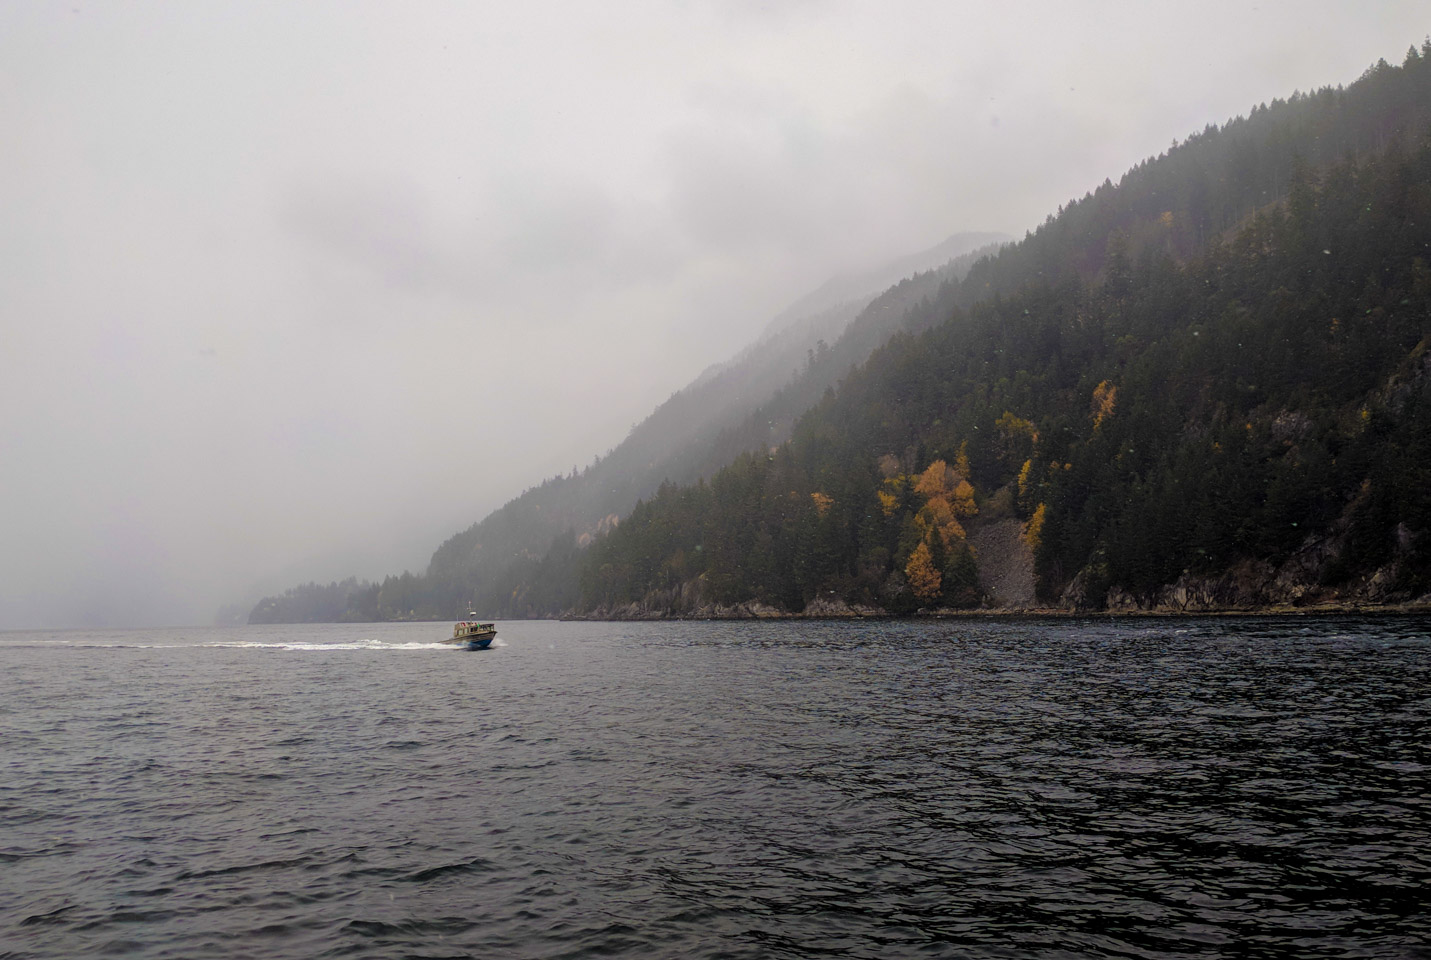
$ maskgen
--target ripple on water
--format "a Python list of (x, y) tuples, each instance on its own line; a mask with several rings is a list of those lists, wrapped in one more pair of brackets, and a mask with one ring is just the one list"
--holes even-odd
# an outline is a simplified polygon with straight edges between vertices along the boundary
[(1421, 619), (977, 621), (908, 623), (514, 624), (487, 656), (471, 657), (434, 642), (432, 624), (0, 637), (0, 957), (29, 960), (118, 953), (141, 957), (643, 956), (1398, 957), (1425, 955), (1431, 931), (1423, 893), (1431, 882), (1431, 794), (1423, 788), (1431, 704), (1431, 646)]

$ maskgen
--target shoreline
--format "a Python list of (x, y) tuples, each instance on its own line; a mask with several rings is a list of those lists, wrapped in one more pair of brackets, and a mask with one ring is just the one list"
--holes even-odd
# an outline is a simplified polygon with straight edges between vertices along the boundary
[(554, 619), (565, 622), (721, 621), (832, 620), (850, 621), (871, 620), (1020, 619), (1156, 618), (1179, 619), (1223, 617), (1303, 617), (1431, 615), (1431, 602), (1416, 601), (1396, 604), (1344, 604), (1336, 603), (1294, 606), (1288, 605), (1248, 608), (1223, 607), (1202, 609), (1132, 609), (1076, 610), (1064, 608), (1006, 608), (940, 609), (904, 614), (894, 614), (882, 611), (866, 611), (798, 613), (767, 611), (756, 613), (717, 612), (661, 613), (622, 616), (607, 612), (590, 615), (561, 615)]
[[(1431, 614), (1431, 600), (1419, 600), (1393, 604), (1330, 603), (1252, 607), (1222, 607), (1198, 609), (1074, 609), (1054, 607), (996, 607), (965, 609), (942, 608), (905, 614), (895, 614), (873, 608), (838, 610), (832, 605), (823, 605), (817, 611), (792, 613), (768, 608), (750, 609), (747, 605), (686, 613), (663, 612), (619, 613), (606, 610), (588, 615), (564, 614), (530, 617), (507, 617), (508, 620), (547, 620), (561, 622), (754, 621), (834, 620), (839, 621), (919, 621), (923, 620), (1144, 618), (1171, 619), (1261, 617), (1413, 616)], [(286, 626), (312, 624), (354, 624), (358, 621), (295, 621), (237, 625), (242, 626)], [(364, 621), (387, 624), (450, 622), (450, 618), (405, 618), (398, 620)]]

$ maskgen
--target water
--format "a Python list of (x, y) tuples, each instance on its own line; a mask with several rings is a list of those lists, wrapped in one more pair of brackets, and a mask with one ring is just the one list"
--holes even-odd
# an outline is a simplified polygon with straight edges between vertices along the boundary
[(1406, 957), (1431, 955), (1431, 776), (1431, 644), (1425, 619), (876, 622), (872, 623), (505, 624), (492, 651), (466, 653), (432, 643), (451, 627), (427, 624), (0, 634), (0, 958), (477, 957)]

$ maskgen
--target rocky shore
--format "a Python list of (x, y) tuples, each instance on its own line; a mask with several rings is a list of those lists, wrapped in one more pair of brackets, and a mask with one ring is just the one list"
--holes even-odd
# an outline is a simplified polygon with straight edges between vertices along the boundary
[[(1281, 565), (1251, 560), (1215, 575), (1194, 575), (1188, 571), (1150, 596), (1139, 597), (1118, 586), (1100, 586), (1100, 571), (1090, 566), (1074, 577), (1055, 605), (1035, 599), (1034, 558), (1024, 540), (1022, 523), (1005, 517), (974, 528), (970, 540), (986, 595), (983, 605), (969, 609), (931, 608), (916, 610), (914, 617), (939, 617), (1135, 615), (1289, 615), (1380, 613), (1431, 613), (1431, 592), (1417, 597), (1397, 588), (1401, 573), (1398, 560), (1334, 588), (1323, 585), (1329, 567), (1339, 559), (1345, 536), (1340, 532), (1308, 540)], [(645, 620), (688, 619), (711, 620), (880, 618), (896, 616), (884, 608), (848, 602), (838, 597), (817, 597), (798, 613), (755, 601), (721, 605), (704, 600), (700, 582), (693, 581), (671, 590), (653, 592), (638, 602), (567, 616), (577, 620)]]

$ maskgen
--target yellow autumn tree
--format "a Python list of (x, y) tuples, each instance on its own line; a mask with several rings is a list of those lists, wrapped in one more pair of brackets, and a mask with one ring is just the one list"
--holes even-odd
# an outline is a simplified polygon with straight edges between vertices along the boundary
[(915, 520), (923, 532), (925, 542), (935, 535), (939, 535), (945, 549), (966, 538), (966, 532), (956, 516), (948, 500), (943, 498), (931, 498), (916, 515)]
[(911, 554), (904, 570), (911, 588), (917, 598), (924, 601), (930, 601), (939, 597), (942, 584), (942, 575), (933, 562), (932, 553), (926, 543), (920, 542)]
[(1032, 470), (1033, 461), (1030, 459), (1024, 462), (1018, 474), (1017, 481), (1017, 485), (1018, 495), (1020, 499), (1026, 497), (1028, 491)]
[(1039, 503), (1026, 525), (1023, 534), (1023, 539), (1030, 549), (1036, 553), (1042, 543), (1042, 531), (1046, 520), (1047, 508), (1045, 503)]
[(1030, 442), (1036, 443), (1039, 438), (1038, 432), (1035, 426), (1031, 421), (1018, 417), (1009, 411), (1005, 411), (995, 422), (996, 428), (1008, 438), (1025, 438)]
[[(884, 517), (890, 517), (898, 510), (909, 477), (902, 474), (895, 473), (886, 475), (881, 488), (876, 492)], [(881, 470), (885, 469), (883, 461), (893, 459), (887, 456), (881, 460)]]
[[(915, 479), (914, 491), (927, 499), (915, 518), (927, 540), (937, 534), (946, 548), (966, 538), (967, 534), (960, 520), (977, 514), (973, 486), (955, 468), (951, 468), (944, 460), (936, 460)], [(967, 455), (960, 458), (967, 468)]]
[(815, 492), (810, 495), (818, 516), (823, 518), (834, 503), (834, 498), (821, 492)]
[[(967, 473), (951, 467), (944, 460), (935, 460), (917, 479), (913, 489), (929, 501), (940, 500), (946, 501), (956, 516), (967, 517), (975, 515), (977, 511), (974, 499), (974, 489), (967, 479)], [(962, 455), (957, 462), (961, 461), (964, 469), (968, 468), (967, 455)]]
[(1002, 465), (1010, 467), (1032, 457), (1036, 449), (1040, 434), (1032, 421), (1019, 417), (1010, 411), (1006, 411), (994, 421), (998, 439), (997, 447), (999, 459)]
[(1106, 418), (1112, 415), (1116, 406), (1117, 387), (1105, 379), (1094, 390), (1091, 403), (1091, 411), (1094, 418), (1094, 426), (1096, 430)]
[(974, 488), (970, 482), (962, 478), (957, 481), (950, 497), (951, 508), (957, 517), (971, 517), (978, 513), (978, 509), (975, 500)]
[(968, 455), (968, 441), (966, 440), (961, 443), (956, 455), (954, 467), (956, 473), (962, 478), (966, 479), (971, 476), (971, 467)]
[(914, 487), (915, 492), (927, 498), (943, 497), (951, 490), (957, 478), (954, 472), (943, 459), (932, 462), (918, 477)]

